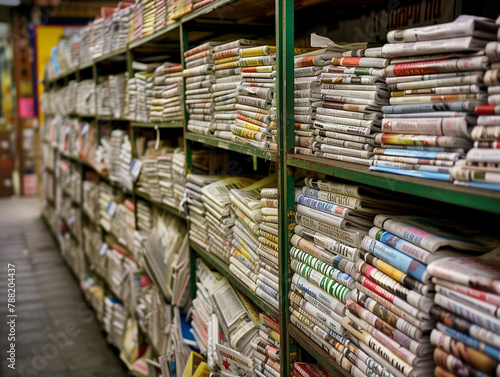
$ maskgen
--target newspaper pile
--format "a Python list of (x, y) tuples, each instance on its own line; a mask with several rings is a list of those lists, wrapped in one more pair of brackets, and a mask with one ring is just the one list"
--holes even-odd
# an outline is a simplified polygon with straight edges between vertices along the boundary
[(290, 321), (312, 340), (323, 348), (353, 375), (356, 367), (349, 362), (350, 357), (349, 346), (354, 354), (359, 355), (360, 362), (368, 357), (359, 347), (349, 344), (346, 330), (342, 325), (346, 312), (346, 304), (355, 297), (355, 263), (358, 259), (363, 236), (367, 235), (373, 214), (368, 208), (372, 203), (376, 206), (376, 193), (363, 190), (357, 186), (313, 178), (306, 178), (304, 187), (298, 189), (296, 195), (297, 204), (295, 233), (291, 239), (292, 248), (290, 251), (291, 267), (294, 272), (290, 294)]
[(174, 206), (183, 212), (184, 210), (181, 204), (184, 200), (186, 179), (186, 175), (187, 165), (185, 151), (181, 148), (176, 148), (173, 153), (172, 160), (172, 169)]
[[(140, 156), (142, 167), (137, 183), (137, 191), (147, 196), (153, 201), (158, 203), (162, 203), (162, 192), (167, 195), (173, 193), (171, 179), (172, 175), (168, 168), (171, 167), (170, 159), (168, 155), (172, 153), (171, 148), (164, 148), (159, 144), (155, 149), (154, 141), (149, 141), (147, 149), (144, 156)], [(159, 163), (159, 157), (164, 156), (167, 156), (160, 161), (161, 169), (158, 167)], [(163, 184), (160, 184), (160, 179), (162, 180)]]
[(81, 116), (92, 116), (96, 115), (96, 89), (95, 80), (91, 79), (79, 81), (76, 96), (76, 113)]
[(104, 26), (104, 17), (100, 16), (102, 17), (98, 18), (91, 23), (90, 38), (90, 51), (93, 60), (97, 59), (102, 56), (103, 52), (104, 38), (105, 33)]
[(128, 37), (129, 31), (129, 24), (132, 14), (134, 4), (130, 2), (120, 2), (116, 10), (111, 17), (111, 34), (107, 37), (109, 41), (109, 52), (111, 52), (126, 48), (127, 44)]
[(91, 46), (90, 41), (90, 34), (91, 26), (87, 25), (81, 29), (78, 34), (80, 38), (77, 41), (78, 45), (77, 49), (78, 61), (78, 65), (81, 67), (90, 64), (92, 61), (92, 56), (90, 50)]
[(102, 144), (105, 150), (104, 159), (108, 167), (109, 171), (109, 179), (114, 182), (120, 182), (121, 178), (122, 166), (120, 157), (122, 149), (122, 144), (127, 136), (124, 130), (116, 129), (111, 132), (109, 140), (105, 139), (102, 139)]
[(205, 218), (206, 214), (206, 210), (202, 200), (202, 188), (207, 185), (213, 183), (218, 179), (217, 177), (194, 174), (187, 174), (186, 178), (187, 180), (185, 187), (188, 213), (189, 226), (189, 236), (191, 241), (192, 241), (204, 249), (207, 247), (209, 238), (208, 235), (208, 226)]
[(97, 182), (88, 180), (84, 180), (82, 185), (83, 189), (83, 200), (82, 209), (85, 215), (94, 223), (98, 223), (98, 216), (99, 212), (98, 210), (99, 186)]
[(215, 46), (213, 55), (214, 63), (214, 74), (211, 78), (213, 82), (211, 86), (213, 92), (214, 106), (213, 121), (209, 130), (214, 133), (221, 132), (230, 132), (235, 122), (236, 116), (236, 104), (237, 88), (241, 80), (241, 69), (238, 64), (240, 59), (239, 52), (242, 47), (247, 45), (252, 41), (242, 39)]
[(113, 188), (108, 184), (102, 181), (99, 185), (99, 224), (106, 232), (110, 232), (111, 223), (111, 217), (107, 210), (113, 198)]
[[(484, 49), (491, 66), (486, 72), (484, 76), (484, 82), (488, 87), (488, 104), (477, 106), (475, 110), (478, 116), (476, 125), (471, 129), (471, 136), (474, 141), (473, 148), (469, 150), (465, 160), (458, 161), (450, 171), (451, 178), (454, 180), (454, 184), (496, 190), (500, 190), (500, 172), (498, 166), (500, 159), (498, 152), (500, 145), (500, 44), (500, 34), (497, 36), (499, 41), (489, 42)], [(500, 26), (500, 16), (496, 22), (496, 26)]]
[(436, 365), (435, 375), (443, 375), (494, 376), (500, 374), (500, 275), (499, 250), (496, 249), (490, 253), (484, 255), (480, 258), (445, 258), (432, 262), (427, 269), (435, 286), (436, 294), (434, 298), (435, 305), (431, 309), (431, 315), (438, 321), (430, 336), (431, 342), (435, 347), (434, 358)]
[(201, 189), (203, 202), (205, 207), (205, 219), (208, 225), (208, 229), (209, 241), (206, 250), (228, 263), (231, 253), (233, 234), (233, 228), (237, 218), (231, 208), (231, 200), (229, 196), (230, 189), (242, 189), (256, 182), (252, 179), (241, 177), (230, 177), (221, 179), (205, 186)]
[(174, 23), (178, 19), (187, 13), (191, 12), (192, 4), (192, 0), (167, 0), (167, 25)]
[(155, 17), (154, 32), (155, 32), (163, 28), (166, 24), (166, 17), (167, 11), (166, 4), (166, 0), (156, 0), (154, 5), (155, 9)]
[(257, 281), (258, 287), (256, 291), (257, 295), (277, 309), (279, 305), (279, 275), (278, 252), (279, 248), (278, 243), (278, 189), (273, 187), (262, 188), (260, 192), (262, 206), (258, 232), (258, 243), (257, 254), (259, 263), (257, 271)]
[(180, 64), (173, 65), (164, 65), (162, 70), (163, 74), (162, 82), (165, 84), (164, 89), (158, 98), (152, 101), (152, 106), (162, 106), (160, 118), (155, 118), (151, 117), (151, 121), (159, 121), (161, 122), (183, 120), (183, 108), (181, 103), (181, 99), (183, 91), (183, 85), (182, 68)]
[(255, 341), (261, 330), (259, 323), (259, 314), (247, 298), (233, 289), (229, 282), (219, 274), (210, 270), (199, 258), (197, 264), (197, 296), (193, 301), (193, 307), (191, 313), (193, 333), (201, 353), (206, 356), (207, 366), (212, 374), (230, 377), (242, 375), (251, 376), (255, 367), (253, 361)]
[(387, 34), (388, 43), (382, 47), (382, 55), (391, 59), (391, 63), (386, 69), (388, 87), (391, 92), (390, 105), (383, 108), (384, 116), (382, 124), (382, 133), (377, 135), (375, 139), (382, 146), (374, 151), (376, 163), (370, 169), (372, 170), (439, 180), (448, 181), (450, 168), (460, 159), (471, 146), (470, 129), (476, 122), (474, 111), (476, 106), (484, 103), (487, 96), (481, 85), (485, 70), (488, 66), (488, 58), (484, 54), (484, 48), (488, 41), (496, 37), (497, 27), (492, 20), (466, 15), (462, 15), (450, 23), (403, 30), (392, 31)]
[(270, 111), (275, 90), (276, 50), (275, 46), (264, 45), (256, 47), (242, 48), (239, 52), (240, 57), (239, 64), (241, 68), (242, 82), (237, 88), (238, 94), (236, 98), (237, 104), (238, 116), (232, 129), (231, 141), (265, 150), (269, 149), (270, 142), (276, 142), (271, 133), (270, 125), (260, 120), (271, 114)]
[[(314, 364), (302, 362), (294, 362), (294, 376), (309, 377), (334, 377), (322, 364)], [(361, 372), (360, 368), (355, 368), (352, 374), (354, 376), (365, 376), (365, 373)], [(346, 351), (349, 353), (349, 350)], [(353, 355), (352, 353), (349, 354)]]
[[(261, 200), (260, 190), (270, 184), (275, 185), (275, 181), (274, 177), (269, 177), (261, 180), (250, 186), (243, 189), (232, 189), (229, 194), (231, 202), (231, 208), (236, 216), (236, 220), (232, 230), (233, 236), (231, 251), (231, 255), (229, 258), (229, 269), (234, 275), (252, 291), (269, 303), (277, 309), (279, 300), (278, 284), (271, 280), (271, 282), (259, 273), (261, 267), (260, 263), (261, 259), (259, 255), (261, 248), (260, 246), (261, 240), (273, 235), (264, 231), (261, 226), (262, 213), (261, 210), (263, 206)], [(277, 253), (271, 247), (272, 253)], [(272, 242), (277, 241), (273, 238)]]
[(152, 211), (151, 206), (148, 202), (138, 199), (137, 202), (136, 212), (137, 214), (137, 229), (141, 231), (148, 231), (152, 228), (153, 224), (152, 219)]
[(259, 330), (258, 337), (254, 339), (251, 344), (253, 351), (254, 372), (257, 377), (274, 376), (280, 376), (280, 333), (279, 324), (277, 323), (264, 313), (259, 313)]
[(157, 157), (156, 162), (157, 174), (159, 182), (159, 186), (161, 197), (160, 203), (161, 202), (168, 205), (173, 207), (175, 206), (174, 195), (174, 184), (173, 177), (172, 162), (174, 154), (174, 148), (165, 148), (160, 156)]
[[(147, 88), (148, 80), (152, 82), (153, 73), (143, 72), (136, 72), (133, 78), (129, 79), (125, 87), (125, 109), (124, 114), (128, 120), (143, 122), (149, 122), (149, 108), (147, 105)], [(150, 106), (153, 99), (152, 96), (153, 92), (150, 88)]]
[(117, 206), (116, 211), (111, 221), (111, 234), (113, 234), (121, 245), (128, 245), (132, 246), (134, 243), (135, 219), (135, 207), (133, 203), (129, 199), (125, 199), (123, 203), (119, 203)]
[(183, 70), (183, 74), (186, 79), (185, 101), (187, 106), (190, 118), (187, 127), (189, 131), (206, 135), (210, 134), (210, 125), (211, 117), (214, 107), (213, 97), (211, 85), (213, 81), (213, 70), (214, 64), (213, 55), (214, 47), (220, 43), (214, 42), (208, 42), (185, 52), (184, 54), (186, 61), (186, 69)]
[(127, 318), (128, 316), (126, 310), (122, 304), (117, 298), (110, 296), (106, 296), (103, 301), (104, 302), (103, 309), (103, 318), (102, 320), (107, 336), (109, 342), (119, 349), (121, 349), (122, 345), (123, 336), (125, 329)]
[(97, 104), (97, 115), (104, 116), (113, 117), (120, 120), (122, 118), (125, 105), (125, 89), (128, 73), (122, 73), (120, 74), (100, 77), (99, 81), (100, 83), (96, 86)]
[(132, 13), (130, 19), (129, 25), (128, 44), (142, 38), (142, 34), (143, 18), (142, 16), (144, 7), (144, 1), (140, 0), (136, 0), (133, 6)]
[(367, 44), (338, 45), (322, 37), (312, 36), (310, 44), (324, 48), (295, 57), (296, 74), (295, 83), (296, 105), (295, 109), (296, 133), (299, 137), (296, 149), (296, 153), (365, 165), (371, 165), (374, 145), (373, 134), (380, 130), (381, 106), (388, 104), (389, 93), (385, 84), (385, 68), (389, 61), (383, 58), (379, 48), (365, 48)]

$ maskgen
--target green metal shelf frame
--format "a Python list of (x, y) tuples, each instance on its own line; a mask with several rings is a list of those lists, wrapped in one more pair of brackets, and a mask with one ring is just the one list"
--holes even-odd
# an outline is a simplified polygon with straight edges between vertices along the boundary
[(219, 258), (204, 251), (201, 247), (190, 241), (190, 247), (210, 265), (216, 269), (223, 276), (228, 279), (229, 282), (240, 291), (262, 310), (275, 320), (278, 321), (279, 317), (278, 311), (272, 307), (270, 305), (260, 298), (238, 279), (229, 269), (227, 264)]
[(377, 172), (370, 171), (367, 167), (354, 164), (297, 155), (289, 155), (287, 158), (287, 165), (325, 174), (339, 178), (398, 192), (435, 200), (461, 206), (500, 214), (500, 193), (495, 191), (459, 186), (454, 185), (450, 182), (442, 182)]
[(258, 148), (247, 146), (229, 141), (209, 136), (197, 134), (188, 131), (185, 135), (185, 139), (209, 145), (222, 149), (233, 151), (252, 156), (255, 156), (263, 159), (272, 161), (276, 161), (276, 152), (272, 151), (265, 151)]
[(153, 128), (157, 127), (160, 129), (170, 129), (183, 128), (184, 126), (184, 122), (182, 121), (159, 122), (144, 122), (130, 121), (132, 127), (137, 128)]

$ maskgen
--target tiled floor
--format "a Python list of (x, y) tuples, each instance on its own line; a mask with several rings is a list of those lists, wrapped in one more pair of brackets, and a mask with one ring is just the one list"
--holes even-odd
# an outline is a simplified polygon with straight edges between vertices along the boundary
[[(57, 247), (40, 217), (40, 204), (37, 198), (10, 198), (0, 200), (0, 329), (1, 364), (0, 376), (73, 377), (119, 377), (128, 375), (126, 370), (115, 352), (109, 348), (92, 312), (87, 306), (78, 286), (60, 256)], [(16, 370), (8, 369), (6, 357), (10, 342), (7, 338), (8, 334), (7, 279), (7, 267), (9, 263), (15, 265), (16, 273), (16, 298), (15, 309), (17, 314), (15, 332)]]

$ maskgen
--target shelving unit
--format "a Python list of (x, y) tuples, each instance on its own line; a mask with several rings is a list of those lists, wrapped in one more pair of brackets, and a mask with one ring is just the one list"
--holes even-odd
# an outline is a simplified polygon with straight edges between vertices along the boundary
[[(348, 376), (346, 372), (336, 365), (335, 360), (296, 327), (289, 323), (289, 287), (292, 274), (289, 265), (290, 225), (295, 223), (295, 170), (300, 169), (325, 174), (350, 181), (396, 192), (495, 214), (500, 214), (500, 193), (492, 191), (456, 186), (448, 182), (439, 182), (369, 171), (367, 167), (305, 156), (293, 155), (293, 149), (295, 144), (294, 125), (294, 45), (295, 15), (304, 4), (298, 6), (291, 0), (264, 1), (255, 6), (250, 0), (216, 0), (210, 4), (184, 16), (176, 22), (140, 40), (130, 43), (126, 49), (119, 50), (97, 59), (92, 63), (71, 70), (48, 82), (49, 85), (67, 84), (71, 76), (80, 81), (81, 72), (91, 68), (94, 79), (98, 80), (97, 64), (105, 63), (109, 65), (121, 63), (126, 59), (130, 78), (132, 74), (131, 61), (146, 50), (158, 48), (162, 51), (176, 46), (181, 64), (185, 67), (184, 52), (199, 43), (219, 37), (229, 30), (231, 36), (252, 33), (251, 27), (238, 21), (238, 11), (242, 11), (241, 19), (248, 20), (252, 15), (261, 20), (275, 19), (274, 24), (276, 35), (277, 57), (276, 95), (278, 114), (278, 151), (267, 151), (187, 131), (188, 114), (185, 108), (183, 122), (150, 123), (131, 121), (109, 117), (79, 115), (86, 119), (93, 118), (97, 121), (117, 121), (130, 125), (132, 132), (140, 128), (183, 129), (188, 173), (192, 167), (192, 153), (194, 142), (270, 161), (276, 162), (280, 198), (279, 207), (279, 235), (280, 311), (275, 310), (254, 294), (230, 272), (226, 263), (191, 242), (191, 276), (194, 280), (196, 266), (194, 258), (200, 257), (227, 278), (241, 292), (262, 310), (280, 323), (281, 363), (282, 377), (291, 375), (293, 362), (297, 357), (297, 344), (328, 368), (333, 376)], [(131, 196), (136, 205), (138, 198), (187, 221), (186, 215), (175, 208), (153, 201), (135, 188), (131, 191), (126, 190), (106, 176), (97, 172), (102, 180)], [(85, 169), (95, 170), (93, 166), (77, 158), (61, 154), (61, 157), (81, 165)], [(226, 31), (219, 29), (215, 20), (228, 27)], [(212, 32), (200, 36), (199, 31), (202, 27)], [(370, 1), (356, 1), (352, 6), (366, 4)], [(262, 23), (264, 32), (270, 23)], [(192, 279), (190, 287), (197, 287)]]

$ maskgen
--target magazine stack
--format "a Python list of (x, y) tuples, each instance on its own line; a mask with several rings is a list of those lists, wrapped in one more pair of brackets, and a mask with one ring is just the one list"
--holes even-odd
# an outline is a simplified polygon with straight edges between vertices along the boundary
[(436, 347), (434, 351), (434, 359), (437, 365), (434, 375), (442, 375), (495, 376), (500, 374), (500, 302), (500, 277), (499, 248), (478, 258), (464, 257), (448, 257), (432, 262), (427, 269), (435, 286), (436, 294), (434, 298), (435, 305), (431, 309), (432, 316), (438, 321), (430, 336), (432, 344)]
[[(382, 133), (377, 135), (375, 139), (382, 147), (375, 150), (375, 161), (370, 170), (448, 181), (450, 168), (459, 160), (472, 145), (470, 138), (470, 130), (476, 122), (475, 111), (476, 106), (486, 103), (487, 95), (481, 85), (488, 62), (488, 58), (484, 53), (484, 48), (489, 41), (496, 39), (497, 27), (493, 20), (463, 15), (450, 23), (403, 30), (392, 31), (387, 34), (388, 43), (382, 47), (382, 55), (391, 59), (391, 64), (386, 68), (388, 88), (391, 92), (390, 105), (383, 108), (384, 116), (382, 124)], [(454, 37), (449, 37), (452, 29)]]

